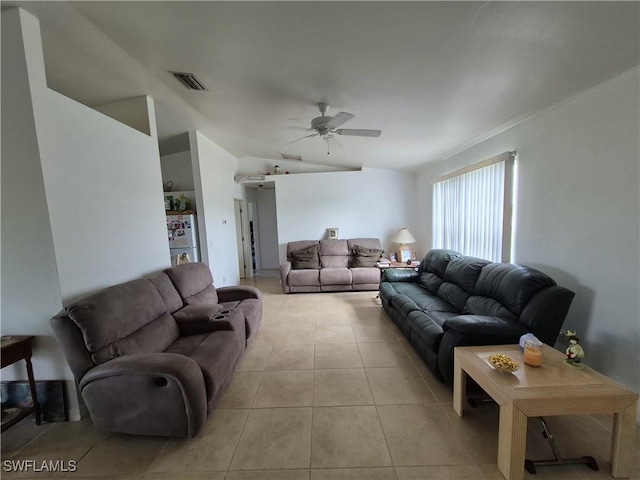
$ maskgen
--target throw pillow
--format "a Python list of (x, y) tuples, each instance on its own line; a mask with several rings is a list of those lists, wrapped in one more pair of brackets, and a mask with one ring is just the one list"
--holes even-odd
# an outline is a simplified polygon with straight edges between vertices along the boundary
[(377, 262), (382, 256), (383, 250), (363, 247), (358, 245), (354, 245), (353, 250), (353, 254), (350, 265), (351, 268), (356, 268), (361, 267), (370, 268), (375, 267)]
[(312, 245), (312, 246), (293, 252), (290, 255), (292, 265), (292, 269), (296, 270), (305, 269), (319, 269), (319, 259), (318, 255), (319, 245)]

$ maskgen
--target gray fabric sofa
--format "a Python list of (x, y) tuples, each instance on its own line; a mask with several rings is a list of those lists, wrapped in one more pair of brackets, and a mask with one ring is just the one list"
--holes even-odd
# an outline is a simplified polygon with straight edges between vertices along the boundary
[[(335, 240), (305, 241), (288, 242), (286, 251), (287, 260), (280, 265), (281, 284), (284, 293), (309, 292), (378, 290), (380, 282), (380, 270), (376, 267), (352, 267), (355, 246), (382, 250), (380, 240), (376, 238), (355, 238), (357, 239)], [(292, 253), (314, 245), (319, 245), (319, 269), (308, 269), (296, 270), (292, 268)]]
[(196, 435), (205, 423), (208, 411), (214, 408), (232, 378), (235, 368), (247, 345), (256, 336), (262, 317), (262, 300), (260, 290), (247, 286), (215, 288), (210, 269), (204, 263), (190, 263), (171, 268), (149, 278), (134, 280), (107, 288), (68, 305), (51, 320), (52, 328), (78, 383), (78, 388), (95, 424), (99, 429), (133, 434), (190, 437)]

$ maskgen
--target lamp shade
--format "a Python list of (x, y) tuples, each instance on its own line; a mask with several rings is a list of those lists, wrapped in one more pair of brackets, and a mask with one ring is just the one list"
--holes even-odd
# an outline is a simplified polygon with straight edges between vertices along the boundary
[(391, 237), (390, 241), (396, 243), (400, 244), (404, 244), (415, 243), (416, 239), (413, 236), (408, 229), (403, 227), (398, 230), (398, 232)]

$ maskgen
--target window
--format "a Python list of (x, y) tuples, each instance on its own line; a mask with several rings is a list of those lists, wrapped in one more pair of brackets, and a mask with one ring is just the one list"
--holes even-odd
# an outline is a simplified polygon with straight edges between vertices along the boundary
[(434, 182), (433, 195), (433, 248), (446, 248), (456, 250), (463, 254), (482, 258), (496, 262), (509, 262), (511, 258), (511, 248), (513, 180), (514, 161), (516, 152), (507, 152), (440, 178)]

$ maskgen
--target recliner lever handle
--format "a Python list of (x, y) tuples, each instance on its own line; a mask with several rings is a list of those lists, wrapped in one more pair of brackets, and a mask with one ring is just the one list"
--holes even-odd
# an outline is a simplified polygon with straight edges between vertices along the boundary
[(163, 377), (157, 377), (155, 380), (156, 385), (160, 387), (165, 387), (168, 385), (168, 381), (167, 378)]

